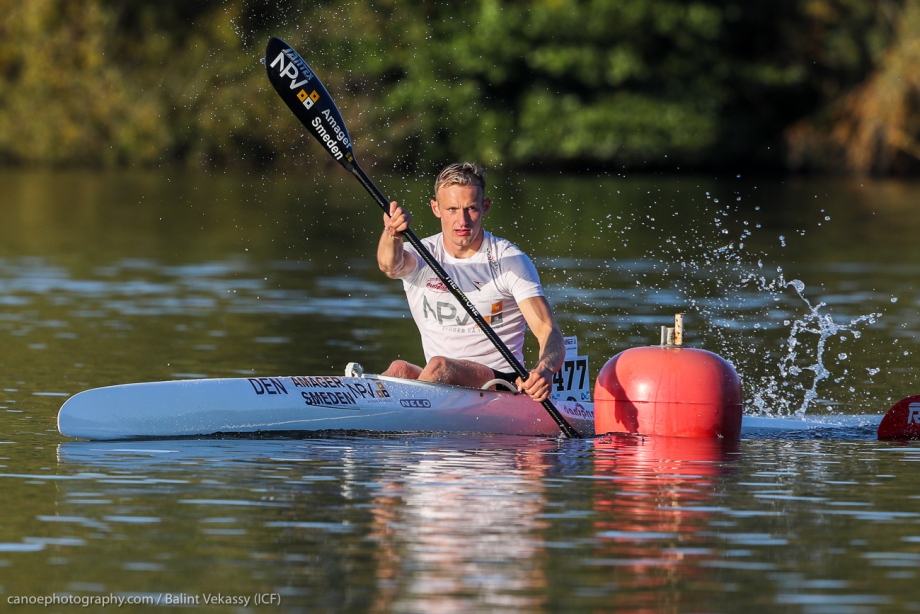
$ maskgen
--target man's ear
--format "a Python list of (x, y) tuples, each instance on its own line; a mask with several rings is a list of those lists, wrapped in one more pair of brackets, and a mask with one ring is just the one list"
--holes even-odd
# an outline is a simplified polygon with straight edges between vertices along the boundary
[(491, 199), (486, 197), (483, 201), (482, 208), (482, 215), (483, 215), (487, 214), (490, 208), (491, 204)]
[(432, 210), (434, 214), (437, 218), (441, 218), (441, 215), (439, 209), (438, 202), (435, 198), (430, 200), (430, 205)]

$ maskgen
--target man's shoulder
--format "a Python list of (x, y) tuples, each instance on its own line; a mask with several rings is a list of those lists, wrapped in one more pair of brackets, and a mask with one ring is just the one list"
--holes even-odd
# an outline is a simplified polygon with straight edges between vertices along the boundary
[(487, 231), (483, 231), (483, 235), (484, 239), (483, 243), (495, 253), (498, 255), (511, 254), (517, 253), (524, 254), (523, 250), (510, 240), (494, 235)]
[[(415, 266), (410, 271), (400, 278), (404, 283), (409, 284), (417, 283), (420, 279), (427, 278), (427, 274), (431, 272), (422, 256), (414, 246), (406, 242), (403, 249), (410, 253), (415, 261)], [(426, 250), (433, 256), (436, 261), (442, 262), (443, 246), (440, 233), (419, 239)]]
[(424, 245), (432, 251), (441, 249), (443, 245), (443, 235), (440, 231), (438, 233), (424, 237), (421, 241)]
[[(438, 256), (438, 252), (442, 251), (442, 233), (437, 233), (437, 234), (429, 236), (419, 239), (419, 240), (428, 251), (437, 258)], [(407, 242), (404, 247), (408, 250), (410, 250), (414, 253), (419, 253), (412, 245)]]

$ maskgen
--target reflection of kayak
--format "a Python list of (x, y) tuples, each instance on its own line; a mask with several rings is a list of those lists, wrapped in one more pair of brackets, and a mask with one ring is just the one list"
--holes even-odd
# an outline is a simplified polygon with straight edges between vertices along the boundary
[[(542, 406), (525, 396), (504, 391), (482, 390), (370, 375), (361, 377), (303, 376), (185, 380), (118, 385), (84, 391), (66, 400), (59, 413), (58, 426), (63, 435), (85, 439), (105, 440), (284, 431), (462, 432), (536, 436), (558, 436), (559, 429)], [(877, 426), (880, 416), (828, 416), (809, 420), (744, 416), (742, 423), (742, 436), (786, 431)], [(593, 403), (557, 400), (556, 408), (582, 436), (594, 436)]]

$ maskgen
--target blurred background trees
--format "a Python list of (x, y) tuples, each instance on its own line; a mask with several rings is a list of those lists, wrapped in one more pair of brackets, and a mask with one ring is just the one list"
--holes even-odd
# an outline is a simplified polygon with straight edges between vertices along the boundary
[(261, 61), (268, 36), (284, 37), (316, 69), (342, 109), (361, 161), (404, 170), (428, 170), (456, 158), (473, 158), (490, 165), (550, 169), (715, 169), (913, 175), (920, 169), (920, 0), (778, 0), (752, 3), (741, 0), (475, 0), (460, 5), (443, 0), (197, 0), (0, 0), (0, 163), (105, 167), (181, 164), (196, 167), (296, 167), (311, 144), (269, 87)]

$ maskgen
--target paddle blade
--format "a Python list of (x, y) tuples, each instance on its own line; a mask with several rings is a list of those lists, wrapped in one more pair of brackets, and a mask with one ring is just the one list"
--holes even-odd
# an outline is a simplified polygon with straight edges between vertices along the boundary
[(920, 396), (911, 396), (900, 401), (891, 408), (882, 419), (878, 428), (878, 440), (901, 440), (920, 439)]
[(307, 64), (292, 47), (280, 39), (274, 37), (269, 40), (266, 50), (265, 64), (269, 80), (282, 99), (301, 122), (335, 160), (350, 172), (355, 161), (351, 141), (342, 117), (333, 100), (319, 79)]

